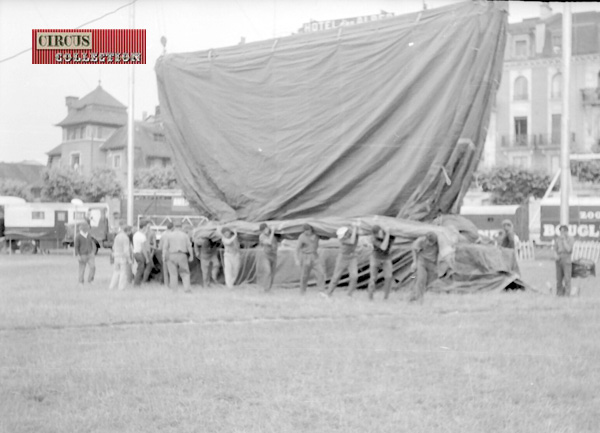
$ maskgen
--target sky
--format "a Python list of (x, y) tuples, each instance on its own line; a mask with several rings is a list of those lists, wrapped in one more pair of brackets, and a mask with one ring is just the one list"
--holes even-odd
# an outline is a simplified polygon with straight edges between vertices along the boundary
[[(135, 119), (141, 119), (144, 113), (153, 114), (158, 101), (154, 63), (162, 53), (161, 36), (167, 37), (167, 52), (188, 52), (236, 45), (243, 37), (249, 42), (287, 36), (298, 31), (303, 24), (312, 20), (328, 20), (375, 14), (385, 11), (399, 15), (422, 10), (424, 1), (430, 10), (463, 0), (170, 0), (137, 0), (134, 4), (109, 14), (133, 0), (0, 0), (0, 162), (36, 161), (45, 164), (47, 160), (46, 152), (60, 144), (62, 137), (61, 129), (55, 125), (66, 116), (65, 96), (83, 97), (101, 84), (104, 89), (126, 106), (128, 102), (128, 65), (32, 65), (31, 51), (9, 60), (3, 60), (31, 47), (31, 29), (74, 28), (106, 14), (102, 19), (84, 27), (88, 29), (117, 29), (130, 28), (131, 12), (133, 8), (135, 27), (146, 29), (147, 65), (135, 65)], [(539, 16), (540, 2), (510, 1), (509, 6), (509, 23)], [(571, 3), (573, 12), (592, 10), (600, 11), (600, 2)], [(562, 13), (562, 3), (549, 2), (554, 12)]]

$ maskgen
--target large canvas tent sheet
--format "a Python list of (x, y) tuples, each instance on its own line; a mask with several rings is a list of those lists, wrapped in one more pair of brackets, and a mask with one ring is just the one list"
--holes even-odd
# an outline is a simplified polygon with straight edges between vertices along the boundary
[[(332, 276), (336, 258), (339, 250), (339, 243), (335, 238), (337, 229), (342, 226), (350, 226), (357, 221), (359, 228), (360, 242), (357, 249), (357, 254), (359, 269), (359, 287), (366, 287), (368, 283), (369, 271), (370, 246), (368, 239), (374, 225), (386, 228), (395, 239), (393, 246), (393, 267), (394, 277), (401, 287), (406, 287), (409, 275), (408, 265), (411, 260), (411, 245), (417, 238), (433, 231), (437, 236), (439, 248), (438, 275), (441, 279), (431, 288), (436, 291), (468, 293), (468, 292), (502, 290), (514, 282), (517, 286), (525, 287), (519, 279), (519, 271), (514, 251), (487, 245), (472, 244), (447, 218), (444, 224), (430, 224), (395, 218), (376, 216), (370, 216), (358, 219), (332, 217), (316, 219), (304, 219), (269, 222), (269, 225), (283, 241), (279, 251), (276, 284), (298, 285), (300, 272), (294, 259), (295, 249), (295, 239), (302, 233), (304, 224), (309, 223), (323, 240), (320, 244), (320, 256), (328, 279)], [(241, 241), (248, 246), (256, 245), (260, 232), (258, 223), (237, 221), (226, 224), (230, 228), (236, 230)], [(210, 222), (196, 228), (192, 235), (194, 242), (199, 243), (203, 236), (218, 240), (218, 223)], [(243, 261), (245, 269), (251, 269), (258, 249), (243, 249)], [(252, 272), (243, 272), (238, 282), (248, 281), (256, 275)], [(340, 281), (343, 286), (347, 281), (347, 275)]]
[(159, 99), (166, 134), (184, 193), (210, 219), (255, 221), (372, 215), (397, 216), (418, 220), (432, 219), (439, 213), (456, 213), (482, 152), (491, 107), (501, 74), (507, 23), (505, 2), (466, 2), (375, 22), (219, 49), (161, 56), (156, 64)]

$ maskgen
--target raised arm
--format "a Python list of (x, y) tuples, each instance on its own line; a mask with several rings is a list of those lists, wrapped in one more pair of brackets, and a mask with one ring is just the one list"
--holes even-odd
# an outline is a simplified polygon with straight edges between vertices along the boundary
[(385, 232), (384, 239), (381, 245), (381, 249), (384, 251), (388, 249), (390, 238), (390, 232), (388, 228), (383, 228), (381, 229)]

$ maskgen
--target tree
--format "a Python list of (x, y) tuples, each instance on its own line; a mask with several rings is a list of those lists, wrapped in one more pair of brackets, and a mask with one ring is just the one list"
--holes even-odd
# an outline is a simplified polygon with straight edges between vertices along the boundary
[(43, 181), (44, 185), (41, 192), (43, 201), (58, 202), (69, 202), (74, 198), (78, 198), (86, 202), (98, 202), (105, 197), (118, 197), (122, 192), (122, 188), (116, 179), (116, 175), (112, 169), (97, 169), (89, 176), (84, 176), (77, 171), (69, 168), (52, 168), (43, 172)]
[(94, 170), (89, 178), (85, 179), (85, 186), (83, 191), (84, 201), (89, 202), (98, 202), (105, 197), (119, 197), (122, 193), (122, 185), (117, 181), (115, 173), (112, 169), (106, 168)]
[(25, 182), (13, 179), (0, 179), (0, 196), (11, 196), (23, 198), (27, 201), (31, 201), (33, 199), (33, 195), (31, 192), (31, 187)]
[(134, 185), (136, 188), (151, 189), (174, 189), (178, 188), (178, 183), (173, 166), (168, 166), (163, 168), (148, 168), (137, 170), (134, 179)]
[(82, 175), (78, 172), (69, 168), (52, 168), (44, 171), (42, 175), (43, 185), (41, 192), (42, 200), (52, 202), (69, 202), (74, 198), (81, 198), (83, 192), (85, 188), (85, 181)]
[(475, 175), (478, 183), (483, 191), (492, 193), (492, 204), (522, 204), (527, 202), (530, 197), (541, 198), (544, 194), (550, 184), (551, 180), (549, 176), (539, 173), (515, 167), (508, 166), (495, 168), (486, 173), (478, 173)]

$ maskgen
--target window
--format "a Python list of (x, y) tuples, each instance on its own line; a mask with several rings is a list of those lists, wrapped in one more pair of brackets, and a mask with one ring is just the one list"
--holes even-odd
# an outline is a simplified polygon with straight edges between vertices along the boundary
[(165, 136), (162, 134), (158, 133), (154, 133), (153, 136), (153, 140), (157, 142), (164, 142), (165, 140)]
[(526, 40), (519, 40), (515, 41), (515, 56), (518, 57), (527, 57), (528, 55), (528, 45)]
[(85, 126), (79, 128), (79, 138), (81, 139), (85, 138), (85, 130), (86, 130)]
[(80, 166), (80, 152), (75, 152), (70, 154), (70, 167), (76, 169), (78, 169)]
[(102, 126), (97, 126), (97, 138), (103, 138), (103, 133), (104, 131)]
[(562, 49), (562, 34), (553, 34), (552, 37), (552, 45), (553, 53), (556, 54), (560, 54)]
[(113, 155), (113, 168), (120, 168), (121, 166), (121, 155)]
[(524, 76), (520, 76), (515, 79), (514, 86), (514, 91), (513, 100), (528, 100), (528, 81)]
[(77, 220), (84, 220), (86, 215), (86, 212), (84, 211), (75, 211), (74, 214), (74, 219)]
[(150, 167), (157, 168), (162, 168), (164, 165), (163, 160), (160, 158), (151, 158), (150, 160), (149, 158), (149, 163)]
[(32, 220), (43, 220), (45, 219), (45, 215), (43, 211), (33, 211), (32, 214)]
[(558, 73), (553, 76), (551, 84), (551, 98), (554, 99), (560, 99), (562, 95), (562, 73)]
[(57, 221), (61, 222), (65, 222), (66, 220), (66, 212), (57, 212), (56, 217), (57, 215)]
[(551, 125), (552, 129), (551, 134), (552, 144), (553, 144), (557, 145), (561, 143), (562, 119), (562, 118), (561, 114), (552, 114), (552, 123)]
[(520, 146), (527, 146), (528, 142), (527, 143), (528, 126), (527, 117), (514, 117), (515, 133), (515, 145)]
[(77, 134), (76, 128), (69, 128), (67, 129), (68, 133), (68, 140), (75, 140), (76, 138), (76, 132)]

